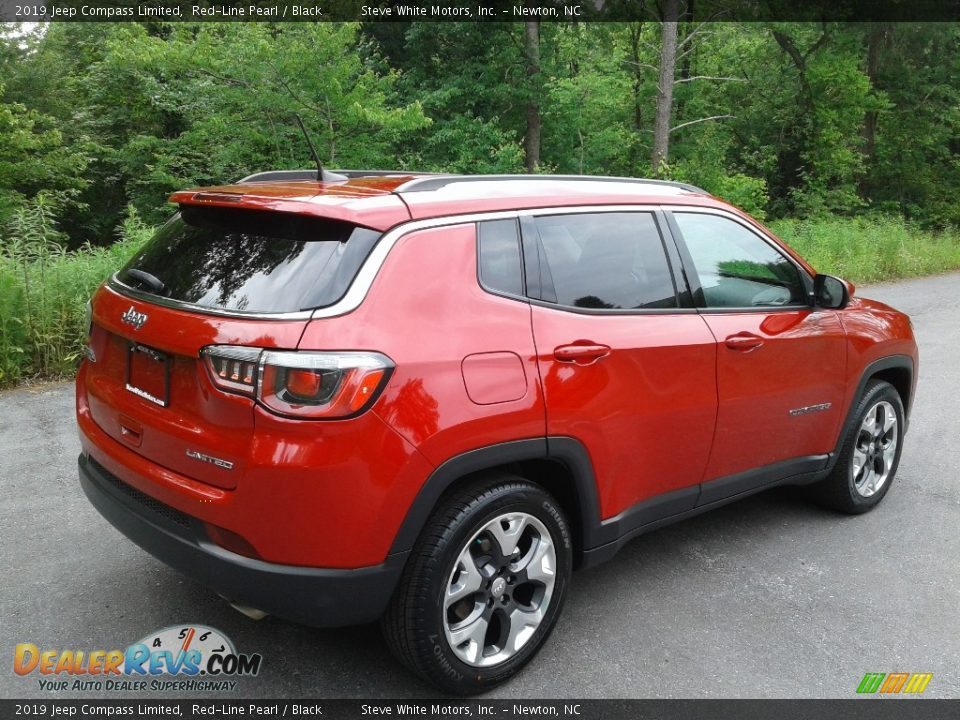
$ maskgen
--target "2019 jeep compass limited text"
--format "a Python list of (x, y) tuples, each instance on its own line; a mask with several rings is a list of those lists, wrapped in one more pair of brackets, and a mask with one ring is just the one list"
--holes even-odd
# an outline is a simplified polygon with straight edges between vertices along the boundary
[(92, 300), (89, 342), (77, 382), (81, 483), (92, 504), (117, 528), (152, 554), (238, 604), (321, 627), (381, 620), (387, 641), (401, 662), (450, 693), (479, 692), (511, 677), (544, 644), (560, 613), (573, 569), (606, 560), (637, 534), (778, 484), (809, 484), (825, 503), (852, 514), (870, 510), (888, 493), (897, 469), (917, 374), (917, 351), (908, 317), (882, 304), (852, 296), (853, 286), (817, 272), (754, 220), (696, 188), (676, 183), (611, 178), (504, 176), (417, 176), (356, 171), (318, 183), (309, 172), (289, 171), (257, 174), (236, 185), (175, 193), (179, 211), (132, 261), (101, 287)]

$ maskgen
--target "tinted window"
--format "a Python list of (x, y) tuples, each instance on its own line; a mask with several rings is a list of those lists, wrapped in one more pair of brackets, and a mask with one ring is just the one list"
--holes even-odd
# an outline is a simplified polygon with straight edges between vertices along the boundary
[(480, 278), (483, 286), (491, 290), (516, 295), (523, 295), (523, 281), (519, 237), (516, 220), (511, 219), (478, 223), (480, 266)]
[(206, 307), (253, 312), (291, 312), (331, 305), (341, 298), (379, 237), (379, 233), (345, 223), (287, 213), (202, 207), (184, 207), (118, 274), (118, 279), (126, 285), (145, 292)]
[(536, 219), (547, 267), (543, 275), (551, 278), (558, 303), (572, 307), (610, 309), (669, 308), (677, 306), (672, 277), (656, 223), (651, 213), (598, 213), (594, 214), (543, 216)]
[(674, 213), (675, 218), (691, 256), (702, 286), (707, 307), (740, 307), (806, 304), (806, 293), (797, 267), (769, 244), (743, 226), (729, 219), (713, 215), (692, 213)]

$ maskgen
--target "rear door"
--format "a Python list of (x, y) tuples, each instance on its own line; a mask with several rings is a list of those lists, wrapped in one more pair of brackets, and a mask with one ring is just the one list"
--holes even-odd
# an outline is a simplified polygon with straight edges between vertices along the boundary
[[(650, 509), (649, 519), (693, 508), (708, 456), (716, 414), (715, 342), (707, 326), (678, 289), (679, 261), (674, 247), (670, 253), (661, 232), (661, 219), (655, 211), (632, 210), (620, 212), (587, 211), (522, 218), (528, 291), (533, 297), (532, 321), (547, 410), (547, 434), (574, 437), (587, 447), (593, 463), (600, 495), (601, 515), (605, 520), (630, 509)], [(630, 525), (643, 524), (635, 516)]]
[(668, 216), (679, 241), (697, 304), (718, 343), (717, 367), (719, 406), (716, 435), (704, 481), (733, 476), (756, 468), (767, 468), (771, 473), (712, 486), (705, 482), (701, 503), (780, 477), (822, 467), (822, 456), (832, 450), (838, 430), (844, 390), (846, 344), (843, 329), (835, 311), (810, 307), (809, 294), (813, 284), (807, 273), (756, 229), (726, 213), (675, 210)]

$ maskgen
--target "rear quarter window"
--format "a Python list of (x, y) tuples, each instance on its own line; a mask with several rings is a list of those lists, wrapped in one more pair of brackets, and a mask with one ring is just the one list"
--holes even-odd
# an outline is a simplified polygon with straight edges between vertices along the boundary
[(288, 213), (221, 208), (183, 206), (180, 212), (160, 229), (144, 248), (116, 276), (120, 282), (136, 290), (177, 301), (211, 309), (260, 313), (286, 313), (329, 306), (341, 299), (380, 236), (378, 232), (343, 222)]
[(481, 284), (490, 291), (517, 296), (523, 296), (523, 276), (519, 233), (516, 220), (511, 219), (482, 222), (478, 224), (479, 248), (479, 267)]

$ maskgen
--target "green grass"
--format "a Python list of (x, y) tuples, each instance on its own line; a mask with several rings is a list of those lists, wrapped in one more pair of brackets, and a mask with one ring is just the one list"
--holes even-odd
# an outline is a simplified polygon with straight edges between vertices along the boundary
[(796, 250), (820, 272), (832, 274), (857, 283), (864, 283), (940, 273), (960, 269), (960, 231), (955, 229), (936, 232), (923, 230), (905, 222), (901, 219), (882, 216), (864, 216), (856, 218), (821, 218), (805, 220), (786, 219), (770, 223), (771, 230)]
[(128, 260), (152, 232), (132, 216), (122, 229), (121, 240), (106, 248), (88, 246), (74, 252), (65, 252), (58, 242), (59, 236), (53, 228), (52, 217), (40, 206), (34, 206), (19, 214), (4, 234), (0, 246), (0, 386), (23, 380), (71, 376), (78, 364), (86, 334), (86, 303), (99, 284)]

